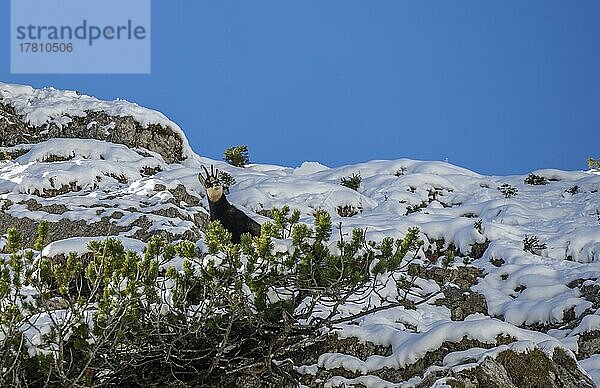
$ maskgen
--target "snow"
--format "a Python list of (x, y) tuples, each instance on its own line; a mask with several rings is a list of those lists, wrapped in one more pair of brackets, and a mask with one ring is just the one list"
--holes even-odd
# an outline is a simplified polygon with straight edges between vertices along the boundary
[[(5, 165), (0, 165), (0, 177), (2, 184), (1, 192), (32, 194), (37, 190), (41, 194), (45, 190), (60, 189), (64, 186), (69, 186), (73, 183), (81, 189), (99, 189), (108, 188), (115, 185), (117, 179), (123, 179), (129, 182), (139, 181), (142, 177), (141, 171), (145, 168), (164, 168), (165, 163), (155, 157), (145, 157), (140, 155), (124, 146), (97, 141), (88, 141), (77, 139), (51, 139), (46, 142), (34, 145), (30, 152)], [(71, 162), (53, 163), (42, 163), (52, 156), (72, 158)], [(79, 145), (83, 145), (81, 149), (77, 149)]]
[(296, 175), (309, 175), (322, 171), (329, 169), (328, 167), (317, 162), (303, 162), (300, 166), (294, 169), (293, 173)]
[(583, 333), (596, 330), (600, 330), (600, 315), (588, 315), (583, 318), (578, 326), (574, 328), (570, 334), (572, 336)]
[[(30, 146), (30, 151), (15, 160), (16, 163), (23, 165), (36, 162), (46, 162), (50, 157), (55, 157), (79, 160), (109, 160), (115, 162), (132, 162), (141, 160), (146, 158), (123, 145), (110, 143), (93, 139), (67, 139), (57, 138), (55, 139), (50, 139), (40, 144), (35, 144)], [(154, 158), (160, 158), (159, 154), (154, 154)], [(165, 166), (163, 161), (161, 167)]]
[(600, 354), (595, 354), (588, 358), (583, 360), (579, 361), (580, 366), (588, 373), (596, 385), (596, 386), (600, 386)]
[(332, 387), (347, 387), (361, 385), (367, 387), (379, 387), (383, 388), (394, 387), (398, 387), (399, 385), (390, 382), (382, 379), (376, 376), (369, 375), (367, 376), (361, 376), (351, 379), (346, 378), (341, 376), (335, 376), (328, 380), (323, 386), (327, 388)]
[[(73, 139), (51, 139), (42, 143), (12, 147), (30, 151), (12, 161), (0, 161), (0, 206), (8, 216), (57, 222), (63, 219), (91, 223), (121, 213), (109, 222), (117, 226), (129, 225), (145, 216), (148, 223), (118, 235), (125, 247), (141, 253), (145, 244), (131, 237), (138, 229), (184, 233), (194, 226), (195, 216), (207, 214), (205, 198), (202, 206), (174, 206), (171, 190), (181, 185), (201, 199), (203, 190), (196, 178), (201, 166), (211, 164), (236, 178), (227, 199), (259, 222), (267, 220), (256, 212), (286, 205), (301, 212), (301, 222), (310, 223), (317, 208), (330, 212), (333, 226), (341, 223), (345, 234), (356, 227), (365, 228), (367, 239), (378, 241), (385, 237), (402, 237), (409, 227), (418, 226), (425, 250), (454, 246), (462, 258), (470, 254), (474, 244), (490, 243), (483, 256), (469, 264), (482, 270), (484, 275), (470, 290), (483, 294), (488, 306), (487, 315), (473, 315), (462, 321), (452, 321), (447, 307), (433, 305), (434, 298), (412, 310), (397, 306), (333, 327), (339, 338), (357, 338), (360, 342), (392, 347), (390, 356), (373, 355), (364, 359), (340, 353), (323, 353), (314, 365), (296, 366), (298, 373), (313, 374), (320, 370), (340, 367), (362, 375), (353, 379), (336, 376), (325, 382), (326, 386), (361, 384), (368, 386), (396, 386), (368, 373), (387, 367), (404, 368), (448, 341), (458, 342), (466, 338), (490, 345), (490, 349), (475, 348), (447, 354), (439, 368), (468, 368), (507, 349), (525, 352), (535, 348), (550, 352), (559, 346), (571, 354), (578, 351), (577, 339), (584, 333), (600, 329), (599, 309), (572, 282), (585, 281), (584, 285), (600, 284), (600, 219), (597, 212), (600, 201), (600, 175), (591, 172), (542, 169), (532, 172), (550, 180), (546, 186), (525, 185), (525, 176), (485, 176), (445, 162), (409, 160), (378, 160), (333, 168), (309, 161), (296, 168), (257, 164), (239, 168), (186, 151), (188, 158), (180, 164), (167, 164), (159, 155), (97, 140)], [(71, 116), (85, 115), (87, 111), (103, 110), (114, 116), (131, 115), (143, 125), (160, 124), (179, 132), (187, 148), (187, 141), (178, 126), (159, 113), (122, 100), (106, 102), (72, 92), (0, 83), (0, 96), (33, 125), (41, 127), (49, 123), (65, 124)], [(378, 296), (339, 305), (339, 317), (349, 316), (398, 295), (397, 281), (388, 279)], [(50, 243), (42, 253), (50, 257), (71, 252), (86, 253), (88, 242), (100, 237), (78, 237)], [(599, 384), (600, 380), (600, 356), (594, 355), (579, 363)], [(441, 291), (439, 285), (428, 279), (415, 279), (415, 293), (424, 295)], [(547, 246), (535, 254), (523, 250), (523, 238), (534, 235)], [(66, 210), (60, 214), (30, 209), (25, 202), (32, 198), (43, 207), (63, 205)], [(340, 179), (359, 172), (362, 180), (357, 191), (341, 186)], [(507, 183), (519, 191), (514, 198), (505, 198), (496, 187)], [(34, 195), (74, 184), (74, 190), (45, 198)], [(340, 217), (336, 208), (348, 205), (361, 211), (353, 217)], [(577, 322), (574, 326), (564, 326), (565, 315), (572, 309)], [(290, 248), (290, 240), (275, 240), (278, 253)], [(504, 334), (517, 340), (509, 345), (499, 345), (496, 339)], [(160, 172), (148, 177), (140, 172), (145, 168), (160, 168)], [(567, 192), (576, 185), (580, 190), (573, 195)], [(329, 308), (323, 304), (320, 314), (327, 315)], [(175, 218), (160, 215), (175, 210)], [(218, 264), (219, 256), (204, 257)], [(278, 295), (271, 291), (269, 298), (278, 301)], [(334, 246), (338, 236), (335, 232), (330, 245)], [(0, 249), (7, 241), (0, 236)]]
[(561, 342), (549, 335), (519, 328), (502, 321), (484, 316), (472, 316), (463, 321), (438, 321), (419, 333), (411, 333), (399, 330), (393, 326), (377, 324), (363, 324), (359, 326), (349, 325), (341, 329), (338, 335), (342, 337), (357, 337), (361, 341), (371, 341), (375, 340), (375, 344), (392, 347), (392, 355), (388, 356), (373, 355), (363, 361), (347, 355), (336, 353), (327, 353), (320, 356), (317, 365), (325, 369), (333, 369), (341, 367), (347, 370), (364, 374), (384, 368), (402, 369), (412, 364), (430, 352), (436, 350), (445, 342), (459, 342), (464, 338), (480, 341), (484, 343), (494, 344), (499, 336), (505, 335), (523, 340), (548, 352), (550, 356), (555, 347), (564, 347)]
[[(89, 242), (94, 241), (100, 241), (104, 238), (96, 237), (74, 237), (53, 242), (44, 247), (41, 254), (46, 257), (54, 257), (60, 255), (67, 255), (72, 252), (76, 253), (80, 256), (86, 253), (91, 252), (88, 247)], [(122, 242), (124, 248), (142, 254), (145, 248), (145, 244), (139, 240), (118, 236), (113, 237)]]

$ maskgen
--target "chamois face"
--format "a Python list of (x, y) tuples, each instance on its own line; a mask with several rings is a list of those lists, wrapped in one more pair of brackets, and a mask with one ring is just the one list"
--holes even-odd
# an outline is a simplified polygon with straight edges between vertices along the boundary
[(220, 181), (218, 178), (218, 170), (214, 170), (213, 166), (211, 166), (211, 173), (203, 166), (202, 166), (206, 173), (206, 178), (200, 173), (198, 176), (200, 183), (205, 187), (209, 201), (212, 202), (217, 202), (223, 197), (224, 191)]
[(207, 193), (208, 199), (212, 202), (216, 202), (220, 200), (223, 195), (223, 188), (221, 184), (218, 180), (215, 180), (212, 182), (207, 181), (206, 191)]

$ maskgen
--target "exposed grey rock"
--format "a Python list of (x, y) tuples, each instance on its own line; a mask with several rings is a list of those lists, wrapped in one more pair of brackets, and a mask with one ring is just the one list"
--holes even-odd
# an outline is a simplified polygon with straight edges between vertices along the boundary
[(464, 289), (449, 287), (443, 290), (444, 298), (437, 299), (435, 302), (436, 305), (445, 305), (451, 312), (451, 320), (462, 320), (467, 316), (474, 313), (478, 313), (487, 314), (488, 308), (486, 300), (484, 296), (475, 292), (470, 289)]
[(583, 359), (587, 358), (594, 354), (600, 354), (600, 330), (596, 330), (587, 332), (580, 334), (578, 341), (578, 358)]
[(490, 242), (491, 241), (486, 239), (485, 242), (481, 243), (476, 243), (471, 246), (471, 250), (469, 254), (470, 257), (474, 259), (478, 259), (482, 257), (489, 246)]
[(77, 183), (73, 181), (68, 185), (62, 185), (58, 188), (54, 188), (48, 189), (44, 188), (41, 192), (36, 188), (31, 194), (41, 197), (45, 198), (49, 198), (56, 197), (68, 193), (81, 191), (81, 187)]
[(155, 230), (151, 232), (150, 231), (152, 224), (146, 216), (142, 216), (130, 225), (133, 227), (137, 227), (139, 228), (132, 237), (147, 242), (154, 236), (158, 236), (167, 241), (170, 242), (183, 239), (193, 241), (197, 241), (200, 236), (200, 229), (197, 224), (194, 228), (186, 230), (183, 234), (174, 234), (168, 231), (162, 230)]
[(582, 295), (589, 301), (593, 303), (593, 308), (596, 309), (600, 307), (600, 284), (588, 284), (580, 288)]
[(479, 278), (483, 275), (483, 271), (481, 269), (469, 266), (461, 266), (454, 268), (432, 267), (426, 268), (420, 265), (411, 264), (409, 270), (416, 275), (428, 279), (432, 279), (441, 286), (444, 286), (448, 284), (453, 284), (457, 286), (461, 289), (467, 289), (476, 284), (477, 284)]
[(65, 213), (69, 209), (63, 204), (53, 204), (44, 206), (44, 205), (39, 204), (35, 199), (31, 198), (24, 203), (30, 211), (42, 211), (46, 213), (59, 215)]
[[(480, 372), (482, 377), (485, 376), (485, 378), (481, 378), (481, 381), (478, 381), (479, 386), (484, 386), (492, 387), (493, 386), (509, 388), (517, 388), (513, 383), (510, 378), (505, 368), (499, 363), (494, 359), (488, 358), (482, 362), (480, 366)], [(478, 386), (474, 384), (473, 386), (476, 387)]]
[(174, 197), (177, 202), (174, 204), (180, 206), (179, 202), (183, 202), (190, 206), (197, 206), (201, 204), (201, 199), (189, 193), (183, 185), (179, 183), (175, 189), (170, 189), (169, 191)]
[[(119, 233), (130, 230), (131, 227), (118, 226), (110, 222), (110, 217), (103, 217), (100, 222), (88, 223), (82, 220), (74, 221), (63, 219), (57, 222), (49, 222), (49, 230), (48, 243), (72, 237), (102, 237), (118, 235)], [(3, 234), (8, 228), (13, 227), (17, 229), (21, 235), (23, 246), (28, 248), (32, 248), (37, 238), (37, 233), (39, 222), (28, 218), (19, 218), (13, 217), (3, 212), (0, 212), (0, 230)]]
[[(452, 374), (446, 378), (446, 382), (452, 387), (471, 388), (485, 387), (494, 388), (519, 388), (513, 384), (505, 368), (493, 358), (487, 358), (474, 370), (467, 372)], [(429, 381), (425, 384), (420, 384), (421, 387), (429, 386), (431, 381)]]

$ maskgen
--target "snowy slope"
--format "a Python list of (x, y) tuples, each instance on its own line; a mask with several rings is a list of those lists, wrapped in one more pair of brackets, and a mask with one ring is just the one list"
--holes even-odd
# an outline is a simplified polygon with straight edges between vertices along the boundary
[[(535, 345), (550, 352), (559, 344), (577, 353), (579, 336), (584, 332), (600, 330), (600, 307), (594, 295), (600, 290), (600, 218), (597, 212), (600, 202), (600, 176), (591, 173), (542, 170), (533, 172), (550, 180), (547, 185), (535, 186), (524, 183), (526, 176), (497, 177), (480, 175), (446, 163), (399, 160), (395, 161), (376, 161), (307, 173), (304, 167), (265, 171), (261, 166), (253, 166), (244, 170), (228, 168), (239, 182), (232, 190), (231, 200), (255, 211), (288, 205), (302, 210), (305, 222), (310, 222), (313, 209), (324, 208), (333, 215), (333, 224), (341, 222), (348, 232), (355, 227), (367, 228), (368, 239), (379, 240), (386, 236), (402, 236), (410, 226), (418, 226), (428, 244), (443, 239), (445, 246), (452, 244), (466, 257), (473, 246), (490, 240), (488, 250), (471, 264), (484, 270), (485, 276), (471, 289), (485, 295), (489, 316), (499, 318), (502, 322), (483, 317), (472, 317), (475, 321), (451, 322), (448, 309), (427, 307), (413, 312), (400, 309), (366, 318), (358, 325), (341, 325), (338, 336), (353, 337), (379, 345), (392, 347), (393, 354), (387, 357), (373, 356), (361, 361), (350, 355), (326, 354), (307, 370), (343, 368), (365, 374), (385, 367), (402, 368), (448, 341), (459, 342), (464, 336), (492, 344), (497, 335), (509, 335), (519, 339), (512, 347), (527, 349)], [(467, 359), (483, 360), (495, 351), (481, 350), (444, 359), (444, 366), (450, 368)], [(523, 238), (535, 234), (546, 247), (536, 254), (523, 251)], [(339, 185), (340, 177), (361, 173), (363, 183), (357, 192)], [(363, 212), (350, 218), (337, 216), (336, 207), (350, 204)], [(497, 188), (506, 183), (518, 189), (518, 196), (506, 199)], [(597, 376), (598, 360), (596, 356), (582, 362), (593, 376)], [(332, 383), (366, 383), (380, 386), (381, 380), (332, 380)], [(569, 327), (565, 318), (571, 311), (574, 315), (576, 327)], [(517, 335), (515, 325), (545, 332), (520, 331)], [(420, 211), (407, 214), (408, 206), (423, 206)], [(412, 333), (401, 322), (410, 322), (418, 328)], [(481, 234), (473, 225), (481, 219)], [(508, 348), (500, 345), (495, 352)], [(578, 193), (570, 193), (576, 185)]]
[[(242, 169), (199, 156), (186, 146), (186, 160), (168, 165), (158, 153), (92, 139), (51, 139), (39, 143), (5, 147), (6, 152), (22, 156), (0, 161), (0, 210), (10, 220), (48, 220), (52, 223), (71, 222), (80, 228), (98, 226), (97, 235), (118, 235), (137, 251), (154, 232), (166, 232), (175, 240), (190, 237), (201, 240), (207, 205), (197, 177), (201, 165), (212, 164), (236, 178), (228, 199), (260, 222), (267, 218), (257, 214), (285, 204), (302, 212), (301, 222), (311, 223), (314, 210), (323, 209), (331, 213), (333, 225), (340, 223), (346, 232), (356, 227), (367, 228), (367, 238), (378, 241), (387, 236), (401, 237), (409, 227), (418, 226), (426, 243), (423, 249), (454, 246), (460, 254), (455, 267), (473, 266), (482, 270), (484, 275), (470, 290), (484, 295), (488, 308), (487, 315), (475, 314), (462, 321), (452, 321), (448, 307), (427, 303), (412, 311), (400, 307), (364, 317), (359, 323), (338, 325), (337, 332), (341, 338), (352, 337), (391, 348), (390, 356), (373, 355), (364, 359), (341, 353), (324, 353), (314, 365), (298, 366), (299, 373), (313, 374), (320, 370), (343, 368), (363, 376), (352, 381), (333, 376), (329, 384), (354, 383), (377, 386), (386, 382), (370, 373), (385, 367), (404, 368), (447, 341), (459, 342), (463, 337), (492, 345), (490, 350), (478, 348), (448, 354), (439, 368), (455, 368), (478, 362), (508, 348), (524, 352), (537, 348), (551, 354), (556, 347), (568, 350), (581, 359), (580, 363), (599, 384), (600, 359), (597, 354), (580, 356), (578, 341), (582, 334), (600, 330), (600, 234), (600, 175), (581, 171), (538, 170), (532, 173), (549, 179), (546, 185), (524, 184), (526, 176), (485, 176), (447, 163), (409, 160), (373, 161), (331, 169), (313, 161), (295, 168), (254, 164)], [(73, 115), (85, 115), (88, 110), (103, 110), (112, 115), (132, 115), (143, 124), (154, 122), (181, 129), (160, 114), (123, 101), (105, 102), (70, 92), (2, 84), (3, 103), (11, 105), (17, 114), (36, 126)], [(90, 236), (63, 233), (43, 253), (51, 256), (72, 251), (83, 253)], [(362, 178), (358, 192), (340, 185), (340, 179), (358, 172)], [(525, 236), (535, 236), (546, 246), (528, 253), (522, 249)], [(519, 190), (517, 195), (507, 199), (497, 188), (505, 183)], [(463, 261), (471, 254), (473, 247), (489, 243), (481, 257)], [(349, 218), (338, 215), (338, 208), (346, 206), (358, 213)], [(496, 342), (500, 335), (512, 336), (516, 341), (508, 345)], [(362, 306), (347, 305), (340, 312), (359, 311)], [(438, 286), (424, 280), (422, 288)]]

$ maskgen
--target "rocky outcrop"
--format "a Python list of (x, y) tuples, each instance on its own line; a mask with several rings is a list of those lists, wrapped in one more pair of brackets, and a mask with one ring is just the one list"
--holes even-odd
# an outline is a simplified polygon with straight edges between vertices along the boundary
[[(340, 368), (325, 370), (319, 368), (311, 372), (301, 369), (297, 378), (304, 385), (317, 387), (330, 386), (373, 386), (375, 381), (387, 386), (392, 386), (411, 380), (415, 387), (423, 388), (446, 385), (457, 388), (535, 388), (539, 387), (562, 388), (591, 388), (596, 387), (593, 382), (578, 365), (575, 359), (560, 348), (555, 348), (551, 356), (537, 348), (530, 351), (518, 352), (510, 349), (499, 351), (493, 356), (487, 356), (478, 361), (474, 359), (450, 368), (442, 366), (442, 360), (448, 355), (454, 352), (460, 352), (473, 348), (491, 349), (493, 345), (466, 338), (459, 342), (444, 342), (436, 351), (428, 352), (417, 361), (403, 369), (392, 369), (386, 368), (366, 374), (350, 371)], [(302, 363), (315, 363), (319, 355), (328, 352), (351, 354), (360, 360), (376, 354), (385, 356), (390, 354), (390, 349), (368, 343), (360, 343), (354, 339), (339, 339), (334, 336), (329, 336), (319, 341), (315, 341), (301, 352), (290, 354), (292, 360)], [(496, 344), (510, 344), (514, 339), (507, 337), (499, 337)], [(288, 372), (295, 374), (294, 370)]]
[(69, 116), (69, 122), (60, 126), (54, 121), (41, 126), (33, 126), (29, 123), (24, 122), (22, 117), (16, 114), (14, 109), (0, 99), (0, 147), (11, 147), (23, 144), (39, 143), (52, 138), (73, 138), (102, 140), (127, 146), (131, 148), (143, 148), (160, 154), (167, 163), (179, 162), (185, 159), (184, 150), (184, 142), (180, 135), (171, 128), (158, 124), (142, 125), (131, 116), (113, 116), (101, 111), (87, 111), (85, 116)]
[[(550, 357), (542, 351), (537, 349), (527, 353), (519, 353), (509, 350), (499, 353), (496, 358), (487, 358), (481, 363), (475, 367), (452, 373), (445, 379), (446, 384), (454, 388), (473, 388), (477, 387), (496, 388), (535, 388), (539, 387), (556, 388), (595, 388), (593, 381), (578, 367), (576, 362), (560, 349), (555, 349), (554, 354)], [(422, 386), (430, 386), (426, 384)]]

